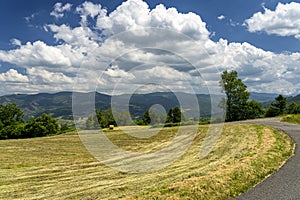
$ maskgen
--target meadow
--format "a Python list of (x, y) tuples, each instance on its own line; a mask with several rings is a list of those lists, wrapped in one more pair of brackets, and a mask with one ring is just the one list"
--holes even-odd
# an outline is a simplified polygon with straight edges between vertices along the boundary
[(296, 124), (300, 124), (300, 114), (296, 114), (292, 115), (287, 115), (283, 117), (282, 117), (281, 121), (284, 122), (292, 123)]
[[(169, 166), (155, 172), (140, 174), (129, 174), (112, 169), (98, 162), (83, 146), (77, 133), (66, 133), (61, 135), (38, 138), (0, 141), (0, 199), (231, 199), (246, 191), (280, 168), (287, 159), (293, 154), (294, 144), (287, 135), (272, 128), (256, 125), (226, 124), (216, 145), (209, 155), (200, 160), (198, 156), (208, 126), (199, 126), (197, 134), (192, 144), (185, 154)], [(105, 133), (115, 144), (126, 150), (139, 152), (154, 151), (167, 145), (175, 136), (178, 127), (163, 128), (160, 133), (148, 139), (140, 139), (129, 136), (121, 131), (109, 131)], [(184, 127), (187, 131), (189, 126)]]

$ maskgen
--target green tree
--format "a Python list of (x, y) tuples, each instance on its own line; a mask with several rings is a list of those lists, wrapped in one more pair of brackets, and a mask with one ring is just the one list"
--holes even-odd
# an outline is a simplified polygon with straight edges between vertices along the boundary
[(158, 113), (153, 110), (150, 109), (150, 110), (145, 111), (145, 112), (142, 119), (143, 123), (140, 123), (140, 125), (149, 125), (149, 124), (153, 125), (158, 124), (162, 124), (166, 122), (166, 115), (162, 113)]
[(287, 98), (282, 95), (278, 95), (275, 99), (275, 101), (271, 103), (271, 105), (268, 109), (266, 113), (267, 118), (268, 117), (272, 117), (280, 115), (285, 113), (286, 108), (287, 104)]
[(127, 111), (122, 111), (118, 112), (114, 112), (114, 114), (113, 112), (115, 120), (118, 124), (120, 126), (125, 126), (132, 125), (131, 116), (129, 112)]
[(173, 109), (172, 108), (168, 111), (167, 115), (167, 119), (166, 122), (168, 123), (172, 123), (174, 119), (173, 114)]
[(28, 122), (25, 126), (23, 136), (28, 138), (31, 137), (40, 137), (50, 135), (55, 135), (60, 133), (60, 128), (56, 120), (51, 117), (51, 116), (47, 114), (43, 114), (43, 115), (29, 121)]
[(226, 109), (226, 121), (234, 121), (246, 119), (248, 117), (245, 115), (245, 111), (247, 108), (247, 102), (250, 96), (250, 94), (247, 90), (247, 86), (243, 83), (241, 79), (238, 78), (238, 74), (236, 71), (228, 72), (227, 70), (222, 73), (221, 77), (220, 84), (222, 87), (222, 92), (225, 92), (227, 98), (224, 102), (224, 105), (223, 105)]
[(284, 95), (280, 95), (275, 98), (275, 103), (274, 101), (273, 106), (277, 107), (279, 110), (279, 114), (283, 114), (285, 111), (287, 105), (287, 101), (286, 97), (282, 96)]
[(287, 107), (287, 109), (286, 109), (288, 114), (296, 114), (300, 113), (300, 105), (295, 102), (290, 103)]
[(167, 115), (167, 122), (170, 123), (177, 123), (181, 122), (182, 118), (182, 113), (179, 107), (175, 107), (175, 108), (169, 110), (168, 114)]
[(117, 124), (113, 116), (113, 113), (111, 109), (106, 110), (102, 111), (97, 109), (96, 112), (96, 116), (98, 120), (99, 125), (103, 128), (108, 128), (110, 124), (111, 125), (117, 126)]
[(12, 125), (16, 123), (23, 123), (23, 117), (24, 115), (21, 109), (16, 106), (16, 104), (9, 104), (5, 105), (0, 105), (0, 123), (4, 126)]
[(173, 110), (173, 123), (177, 123), (181, 122), (182, 119), (182, 115), (181, 111), (179, 107), (175, 107)]
[(18, 138), (22, 137), (22, 132), (24, 128), (24, 124), (23, 117), (24, 115), (21, 109), (16, 106), (16, 104), (9, 104), (5, 105), (0, 105), (0, 139), (9, 139)]
[(145, 125), (149, 125), (151, 122), (150, 111), (148, 110), (147, 109), (143, 115), (143, 121)]
[(96, 115), (95, 114), (91, 114), (93, 115), (90, 115), (86, 121), (86, 128), (89, 129), (95, 129), (99, 128), (99, 123)]
[(262, 108), (262, 104), (257, 102), (253, 100), (249, 102), (247, 102), (247, 105), (245, 111), (245, 116), (243, 118), (249, 119), (253, 119), (263, 117), (265, 115), (265, 111), (263, 107)]

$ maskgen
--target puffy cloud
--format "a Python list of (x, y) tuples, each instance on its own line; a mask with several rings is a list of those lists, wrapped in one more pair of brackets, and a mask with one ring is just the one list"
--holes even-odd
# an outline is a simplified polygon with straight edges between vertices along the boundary
[(219, 20), (224, 20), (225, 18), (225, 16), (223, 15), (221, 15), (217, 17)]
[(146, 2), (139, 0), (129, 0), (124, 2), (114, 11), (108, 15), (99, 15), (97, 22), (97, 27), (104, 30), (104, 34), (108, 35), (112, 34), (116, 34), (124, 31), (136, 29), (142, 29), (146, 27), (165, 28), (171, 29), (180, 32), (189, 36), (195, 39), (201, 39), (205, 40), (209, 38), (210, 33), (206, 28), (206, 23), (201, 20), (200, 16), (190, 12), (186, 14), (180, 13), (174, 8), (167, 8), (161, 4), (157, 6), (152, 10), (150, 10)]
[(73, 28), (73, 29), (68, 26), (64, 24), (60, 26), (55, 25), (51, 24), (53, 25), (48, 25), (44, 28), (50, 29), (54, 34), (54, 38), (57, 40), (62, 40), (66, 43), (71, 45), (75, 47), (87, 47), (90, 49), (91, 47), (94, 48), (98, 46), (97, 42), (95, 41), (99, 40), (99, 36), (90, 29), (91, 28), (85, 27), (77, 27)]
[(70, 68), (71, 64), (70, 59), (65, 56), (62, 50), (56, 47), (46, 45), (43, 41), (37, 41), (33, 43), (28, 42), (24, 45), (17, 49), (6, 51), (1, 50), (0, 53), (0, 60), (7, 62), (12, 63), (16, 65), (24, 67), (25, 66), (46, 66), (55, 67), (63, 66), (67, 67), (68, 65)]
[[(250, 91), (262, 92), (271, 92), (287, 94), (292, 94), (300, 92), (299, 89), (299, 82), (296, 78), (300, 76), (299, 70), (300, 62), (300, 53), (284, 54), (285, 53), (277, 54), (269, 51), (265, 51), (247, 43), (233, 43), (227, 44), (227, 41), (221, 41), (219, 48), (219, 56), (223, 54), (224, 59), (223, 62), (224, 69), (238, 70), (239, 76), (244, 80)], [(285, 84), (277, 84), (280, 82)]]
[(67, 2), (64, 6), (62, 3), (59, 2), (54, 5), (54, 10), (49, 14), (52, 16), (53, 16), (58, 19), (59, 18), (65, 17), (64, 16), (64, 12), (66, 11), (70, 11), (72, 6), (72, 4), (68, 3)]
[(13, 38), (15, 39), (11, 39), (10, 41), (12, 45), (17, 46), (21, 46), (22, 45), (20, 40)]
[(95, 4), (91, 2), (86, 1), (81, 5), (76, 8), (76, 11), (80, 14), (81, 18), (81, 23), (82, 25), (86, 25), (87, 21), (87, 17), (95, 18), (95, 17), (99, 15), (101, 16), (105, 16), (107, 12), (107, 10), (106, 9), (102, 9), (100, 4)]
[(11, 69), (4, 73), (0, 73), (0, 82), (2, 82), (1, 87), (0, 95), (8, 94), (6, 92), (13, 93), (28, 93), (49, 92), (55, 92), (68, 90), (71, 91), (73, 86), (74, 81), (72, 77), (69, 77), (64, 74), (59, 72), (55, 73), (56, 72), (50, 72), (46, 70), (37, 68), (28, 68), (25, 75), (18, 73), (15, 69)]
[[(143, 77), (143, 80), (151, 81), (156, 80), (164, 80), (166, 81), (175, 83), (179, 81), (188, 81), (192, 80), (192, 78), (189, 74), (180, 72), (181, 71), (176, 70), (173, 68), (165, 66), (156, 66), (140, 71), (139, 70), (135, 73), (138, 74), (135, 76), (139, 77)], [(161, 81), (156, 81), (159, 82)]]
[[(186, 92), (189, 85), (195, 86), (197, 92), (202, 92), (203, 85), (217, 86), (223, 69), (237, 70), (240, 76), (246, 83), (250, 91), (265, 92), (274, 92), (288, 94), (294, 94), (299, 92), (300, 60), (300, 53), (280, 54), (264, 50), (247, 43), (229, 43), (225, 38), (215, 42), (208, 38), (210, 34), (200, 16), (193, 13), (180, 13), (174, 8), (167, 8), (163, 5), (159, 5), (151, 10), (146, 2), (139, 0), (129, 0), (124, 2), (112, 12), (108, 14), (106, 10), (100, 5), (89, 2), (84, 3), (76, 8), (76, 13), (80, 15), (81, 19), (79, 27), (71, 27), (65, 24), (59, 25), (51, 24), (45, 26), (46, 30), (52, 33), (58, 44), (50, 46), (41, 41), (29, 42), (23, 45), (15, 41), (20, 46), (16, 49), (8, 51), (0, 51), (0, 60), (26, 68), (26, 76), (30, 82), (25, 82), (23, 86), (25, 91), (51, 91), (72, 90), (75, 73), (78, 71), (77, 81), (83, 84), (78, 84), (80, 91), (94, 90), (97, 85), (98, 92), (113, 93), (126, 93), (133, 88), (149, 88), (161, 90), (169, 88), (175, 91)], [(10, 86), (3, 90), (12, 91), (18, 91), (17, 87)], [(96, 26), (90, 23), (89, 19), (96, 19)], [(220, 88), (216, 87), (215, 92), (220, 92)], [(159, 83), (156, 85), (147, 83)]]
[(29, 82), (29, 81), (28, 77), (19, 73), (14, 69), (11, 69), (7, 71), (8, 72), (2, 73), (0, 75), (0, 82), (9, 82), (22, 83)]
[(281, 36), (293, 36), (298, 39), (300, 39), (300, 3), (294, 2), (285, 4), (279, 3), (274, 11), (270, 10), (266, 8), (265, 9), (264, 13), (260, 12), (256, 13), (249, 19), (245, 20), (245, 24), (250, 32), (264, 31), (268, 34), (275, 34)]
[(55, 72), (50, 72), (46, 70), (37, 68), (31, 68), (27, 69), (27, 72), (30, 77), (31, 83), (35, 84), (36, 85), (54, 85), (65, 84), (69, 84), (73, 83), (74, 80), (70, 77), (67, 76), (60, 72), (54, 73)]
[(110, 77), (111, 78), (120, 78), (124, 79), (131, 80), (135, 79), (135, 76), (134, 75), (130, 73), (125, 71), (126, 70), (119, 69), (119, 67), (115, 65), (116, 66), (112, 66), (112, 67), (107, 69), (104, 73), (106, 75)]

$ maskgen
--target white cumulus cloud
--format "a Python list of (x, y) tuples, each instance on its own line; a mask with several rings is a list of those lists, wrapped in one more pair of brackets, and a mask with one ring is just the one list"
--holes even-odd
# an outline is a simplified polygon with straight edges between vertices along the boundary
[(65, 56), (64, 57), (64, 53), (60, 48), (46, 45), (43, 41), (37, 41), (33, 43), (29, 42), (17, 49), (7, 51), (1, 50), (0, 51), (0, 60), (14, 64), (15, 64), (22, 67), (27, 66), (53, 66), (51, 67), (60, 66), (71, 66), (71, 63), (69, 58)]
[(107, 11), (106, 9), (102, 9), (102, 6), (99, 4), (95, 4), (91, 2), (86, 1), (81, 5), (76, 8), (76, 11), (80, 14), (81, 18), (81, 23), (82, 25), (86, 25), (88, 16), (89, 17), (94, 18), (99, 15), (102, 16), (106, 15)]
[(28, 77), (19, 73), (14, 69), (11, 69), (7, 71), (8, 72), (2, 73), (0, 75), (0, 82), (9, 82), (22, 83), (29, 82), (29, 81)]
[(223, 15), (221, 15), (217, 17), (219, 20), (224, 20), (225, 18), (225, 16)]
[(11, 44), (15, 46), (21, 46), (22, 45), (20, 40), (14, 38), (10, 40)]
[(70, 11), (72, 6), (72, 4), (68, 3), (67, 2), (64, 6), (62, 3), (59, 2), (54, 5), (54, 10), (49, 14), (52, 16), (53, 16), (58, 19), (59, 18), (65, 17), (64, 16), (64, 12), (66, 11)]
[(153, 9), (151, 10), (146, 2), (139, 0), (129, 0), (121, 4), (116, 10), (112, 12), (108, 15), (99, 15), (97, 22), (97, 27), (104, 30), (107, 35), (114, 34), (129, 30), (137, 29), (141, 29), (146, 27), (165, 28), (172, 29), (187, 35), (195, 39), (201, 39), (205, 40), (209, 38), (210, 33), (206, 28), (206, 23), (202, 21), (201, 17), (192, 12), (184, 14), (178, 12), (176, 8), (166, 8), (163, 4), (158, 5)]
[(264, 31), (268, 34), (275, 34), (281, 36), (293, 36), (298, 39), (300, 39), (300, 3), (294, 2), (285, 4), (279, 3), (274, 11), (266, 8), (265, 9), (264, 13), (260, 12), (253, 14), (253, 16), (245, 21), (245, 24), (250, 32)]
[[(0, 61), (13, 64), (26, 69), (27, 74), (23, 75), (11, 70), (0, 75), (0, 80), (23, 80), (24, 91), (53, 91), (72, 90), (75, 79), (84, 84), (79, 86), (81, 91), (92, 90), (98, 85), (99, 92), (112, 93), (127, 93), (129, 88), (141, 88), (144, 83), (159, 83), (158, 87), (170, 88), (175, 91), (187, 91), (188, 85), (194, 85), (197, 92), (201, 92), (202, 84), (218, 85), (220, 74), (224, 69), (237, 70), (241, 79), (247, 84), (249, 91), (264, 92), (273, 92), (287, 94), (299, 94), (300, 60), (300, 53), (276, 53), (258, 48), (246, 42), (242, 43), (234, 42), (229, 43), (225, 38), (215, 42), (210, 39), (210, 33), (206, 27), (206, 23), (195, 13), (181, 13), (175, 8), (168, 8), (161, 4), (151, 9), (147, 3), (141, 0), (129, 0), (124, 2), (113, 11), (109, 13), (99, 4), (86, 2), (76, 7), (76, 13), (80, 18), (76, 27), (65, 24), (51, 24), (45, 25), (45, 30), (52, 34), (57, 43), (56, 45), (49, 45), (42, 41), (28, 42), (24, 44), (17, 40), (10, 41), (18, 47), (11, 50), (0, 50)], [(249, 29), (259, 25), (270, 30), (277, 30), (269, 28), (267, 18), (285, 7), (287, 11), (276, 15), (275, 23), (278, 16), (284, 15), (288, 23), (296, 24), (298, 18), (291, 21), (291, 9), (287, 9), (286, 5), (297, 5), (291, 4), (279, 4), (274, 12), (266, 9), (264, 14), (256, 14), (250, 19), (246, 21)], [(21, 90), (18, 85), (3, 86), (2, 94)], [(255, 28), (251, 31), (267, 31), (262, 28)], [(298, 16), (299, 11), (292, 14)], [(290, 30), (300, 30), (295, 27)], [(222, 14), (218, 18), (222, 20)], [(220, 92), (218, 87), (215, 91)], [(75, 78), (76, 72), (79, 72)]]

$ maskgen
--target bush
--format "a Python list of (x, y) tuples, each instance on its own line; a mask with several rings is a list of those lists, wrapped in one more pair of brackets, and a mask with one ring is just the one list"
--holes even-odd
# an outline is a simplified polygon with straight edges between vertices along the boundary
[(289, 104), (286, 110), (287, 110), (287, 114), (296, 114), (300, 113), (300, 105), (294, 102), (293, 102)]
[(22, 110), (17, 107), (16, 104), (8, 104), (6, 105), (0, 105), (0, 139), (13, 139), (24, 138), (39, 137), (49, 135), (54, 135), (60, 133), (60, 128), (56, 120), (49, 115), (48, 114), (44, 114), (39, 117), (35, 119), (30, 120), (26, 125), (23, 119), (24, 114), (23, 114)]
[(3, 127), (0, 130), (0, 139), (13, 139), (24, 138), (24, 135), (23, 135), (25, 124), (23, 123), (18, 123), (20, 124), (16, 124)]
[(51, 116), (47, 114), (44, 114), (39, 117), (35, 119), (30, 120), (25, 126), (24, 128), (23, 135), (26, 137), (40, 137), (49, 135), (53, 135), (60, 134), (60, 128), (56, 120), (51, 117)]
[(280, 115), (280, 109), (276, 107), (271, 106), (271, 108), (270, 106), (266, 112), (266, 117), (274, 117)]

